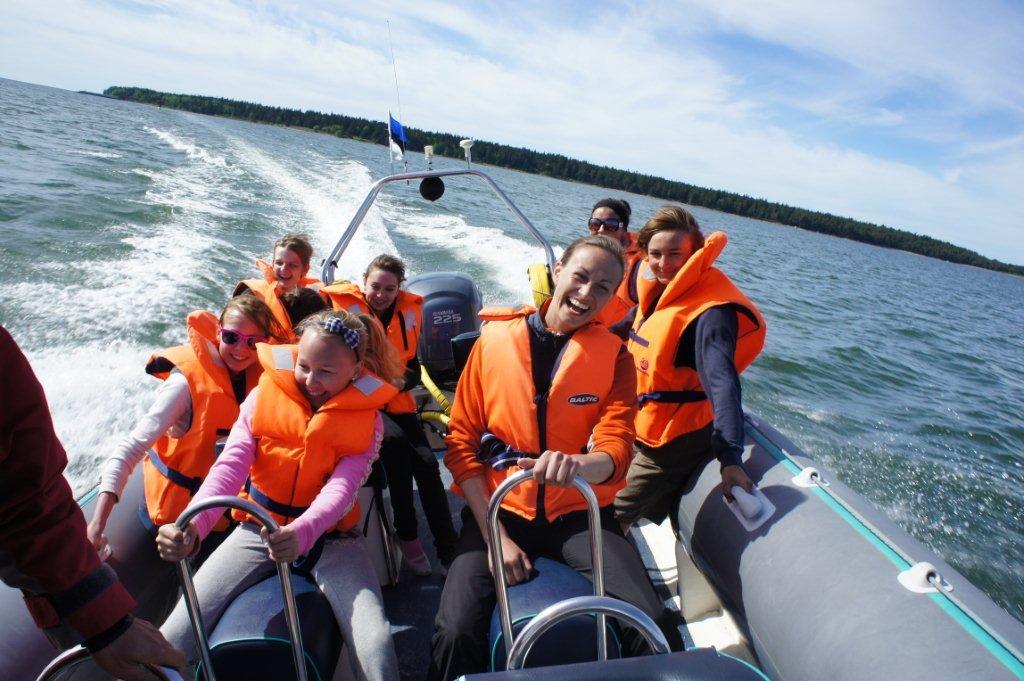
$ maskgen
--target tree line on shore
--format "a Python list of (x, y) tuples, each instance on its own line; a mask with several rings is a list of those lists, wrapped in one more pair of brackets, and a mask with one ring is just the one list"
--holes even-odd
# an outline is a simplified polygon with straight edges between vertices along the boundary
[[(1024, 267), (1001, 262), (938, 239), (888, 227), (773, 202), (736, 193), (702, 187), (675, 180), (602, 166), (556, 154), (476, 140), (472, 155), (476, 162), (698, 206), (746, 217), (778, 223), (888, 248), (903, 250), (943, 260), (1024, 276)], [(296, 110), (222, 98), (168, 93), (143, 88), (114, 86), (107, 88), (103, 94), (113, 98), (262, 123), (308, 128), (323, 133), (375, 143), (387, 144), (385, 123), (346, 115)], [(432, 144), (436, 155), (458, 158), (463, 155), (457, 135), (405, 127), (408, 150), (421, 152), (426, 144)]]

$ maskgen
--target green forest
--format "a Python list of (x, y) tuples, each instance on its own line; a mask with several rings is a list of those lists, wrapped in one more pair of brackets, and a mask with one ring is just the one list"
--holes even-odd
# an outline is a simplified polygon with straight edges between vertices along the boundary
[[(1024, 267), (1001, 262), (947, 242), (905, 231), (720, 190), (712, 189), (645, 174), (602, 166), (557, 154), (547, 153), (485, 141), (475, 141), (473, 148), (473, 161), (481, 163), (703, 207), (751, 218), (774, 222), (884, 247), (903, 250), (943, 260), (1024, 276)], [(385, 122), (336, 114), (288, 109), (222, 98), (166, 93), (142, 88), (108, 87), (103, 94), (113, 98), (262, 123), (307, 128), (318, 132), (380, 144), (387, 144)], [(422, 151), (425, 144), (432, 144), (436, 155), (461, 158), (460, 135), (405, 127), (410, 151)]]

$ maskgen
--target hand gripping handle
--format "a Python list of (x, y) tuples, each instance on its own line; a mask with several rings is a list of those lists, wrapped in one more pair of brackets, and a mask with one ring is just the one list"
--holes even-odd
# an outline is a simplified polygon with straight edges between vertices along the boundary
[[(230, 508), (242, 511), (254, 518), (271, 533), (279, 530), (279, 525), (267, 511), (250, 500), (227, 495), (220, 495), (206, 498), (186, 508), (174, 524), (183, 532), (190, 521), (200, 513), (213, 508)], [(203, 665), (207, 681), (215, 681), (208, 640), (205, 631), (188, 560), (184, 558), (176, 565), (182, 586), (186, 605)], [(307, 681), (305, 660), (297, 609), (290, 577), (290, 570), (288, 562), (278, 562), (277, 567), (291, 642), (293, 659), (297, 681)]]

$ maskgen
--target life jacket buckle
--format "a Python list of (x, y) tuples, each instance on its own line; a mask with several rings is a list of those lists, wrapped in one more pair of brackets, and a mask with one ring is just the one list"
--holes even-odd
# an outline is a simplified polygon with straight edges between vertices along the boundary
[(495, 471), (500, 472), (514, 465), (519, 458), (538, 458), (535, 454), (522, 452), (505, 443), (492, 433), (486, 431), (481, 438), (479, 447), (476, 454), (477, 460), (489, 466)]

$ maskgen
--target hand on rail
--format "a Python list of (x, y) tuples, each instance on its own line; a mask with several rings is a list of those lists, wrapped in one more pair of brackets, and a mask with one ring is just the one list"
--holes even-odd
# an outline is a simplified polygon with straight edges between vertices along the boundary
[(193, 522), (190, 522), (185, 531), (179, 530), (175, 524), (165, 524), (159, 528), (156, 540), (158, 553), (162, 559), (172, 562), (177, 562), (191, 555), (198, 545), (198, 536)]
[(172, 646), (154, 626), (147, 621), (135, 618), (128, 629), (108, 645), (92, 655), (96, 664), (113, 677), (127, 681), (152, 681), (157, 677), (151, 672), (142, 665), (172, 667), (182, 672), (185, 664), (185, 657), (183, 653)]
[(265, 527), (261, 529), (261, 537), (268, 548), (270, 559), (279, 562), (291, 562), (299, 559), (299, 540), (297, 534), (291, 526), (284, 526), (269, 534)]
[(521, 458), (517, 460), (517, 465), (524, 470), (533, 470), (534, 480), (538, 482), (543, 482), (549, 485), (564, 487), (572, 486), (574, 478), (580, 471), (580, 464), (579, 457), (556, 451), (548, 450), (541, 454), (537, 459)]
[(721, 475), (724, 495), (729, 501), (733, 501), (733, 496), (731, 492), (732, 487), (737, 485), (749, 493), (752, 493), (753, 483), (741, 465), (734, 464), (725, 466), (721, 469)]
[[(511, 586), (525, 581), (529, 578), (532, 568), (532, 564), (527, 555), (518, 545), (505, 534), (505, 529), (500, 529), (505, 574), (508, 585)], [(491, 561), (490, 552), (488, 552), (488, 566), (493, 575), (494, 566)]]

